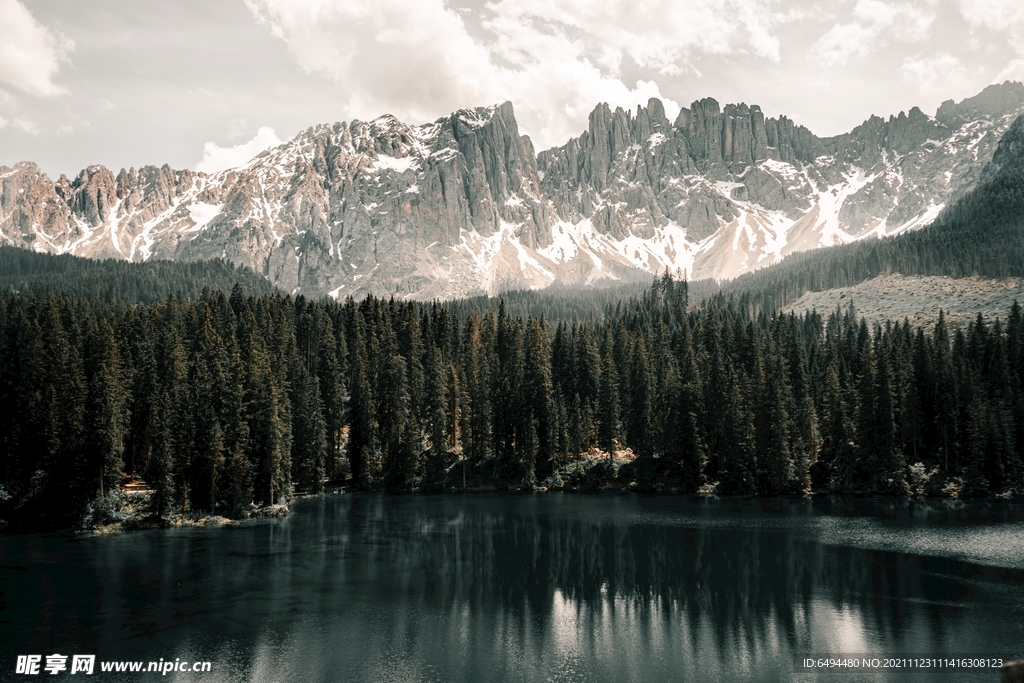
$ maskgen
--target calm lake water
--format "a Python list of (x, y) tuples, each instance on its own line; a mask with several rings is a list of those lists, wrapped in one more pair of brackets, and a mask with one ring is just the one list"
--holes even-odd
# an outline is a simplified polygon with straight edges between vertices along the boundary
[(834, 653), (1024, 656), (1024, 503), (1007, 501), (952, 503), (873, 499), (743, 500), (572, 494), (395, 496), (360, 494), (302, 500), (287, 519), (257, 521), (232, 527), (171, 529), (83, 539), (37, 535), (0, 538), (0, 680), (77, 680), (77, 676), (16, 676), (17, 654), (96, 654), (98, 660), (206, 660), (213, 663), (208, 674), (98, 674), (84, 680), (279, 681), (881, 681), (1000, 681), (999, 672), (901, 674), (796, 674), (795, 655)]

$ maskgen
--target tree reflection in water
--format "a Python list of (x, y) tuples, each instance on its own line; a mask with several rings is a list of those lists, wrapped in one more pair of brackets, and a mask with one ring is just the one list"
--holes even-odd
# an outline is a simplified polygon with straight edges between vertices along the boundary
[[(52, 649), (69, 624), (75, 642), (108, 656), (185, 657), (215, 661), (212, 680), (791, 680), (794, 652), (981, 653), (1016, 655), (1024, 639), (1024, 513), (1020, 504), (1001, 501), (952, 505), (891, 500), (717, 500), (619, 495), (455, 496), (390, 496), (365, 494), (303, 501), (288, 519), (231, 528), (172, 530), (74, 542), (46, 537), (11, 538), (6, 550), (38, 559), (31, 572), (7, 572), (5, 594), (43, 601), (45, 617), (29, 621), (21, 598), (15, 599), (2, 635), (19, 646)], [(999, 675), (958, 675), (957, 680), (997, 680)], [(70, 562), (45, 561), (58, 553)]]

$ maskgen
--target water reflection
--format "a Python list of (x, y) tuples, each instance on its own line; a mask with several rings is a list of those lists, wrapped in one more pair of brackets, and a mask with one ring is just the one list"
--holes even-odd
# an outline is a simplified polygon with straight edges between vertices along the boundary
[[(877, 500), (725, 501), (659, 497), (562, 495), (396, 497), (359, 494), (303, 501), (291, 518), (230, 528), (169, 530), (79, 541), (39, 536), (4, 539), (2, 565), (0, 576), (5, 606), (0, 621), (5, 659), (24, 652), (98, 653), (100, 659), (210, 659), (215, 669), (201, 681), (624, 680), (793, 680), (793, 653), (830, 652), (1024, 654), (1024, 505), (1003, 501), (950, 505)], [(998, 680), (998, 674), (956, 675), (956, 680)]]

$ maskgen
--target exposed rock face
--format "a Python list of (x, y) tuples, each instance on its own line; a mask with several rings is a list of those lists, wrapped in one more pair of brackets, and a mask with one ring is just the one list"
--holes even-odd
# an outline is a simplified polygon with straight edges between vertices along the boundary
[(700, 100), (681, 110), (672, 127), (665, 127), (662, 103), (652, 100), (635, 114), (602, 106), (593, 111), (588, 131), (564, 146), (540, 153), (541, 190), (552, 200), (562, 221), (577, 224), (589, 220), (596, 232), (619, 241), (638, 236), (651, 248), (646, 252), (619, 248), (637, 267), (653, 271), (666, 266), (686, 268), (694, 277), (731, 277), (800, 250), (921, 227), (931, 221), (946, 203), (976, 183), (981, 169), (991, 157), (1002, 132), (1024, 109), (1024, 85), (1008, 82), (958, 104), (943, 104), (944, 119), (929, 117), (916, 108), (888, 119), (872, 117), (846, 135), (822, 139), (784, 117), (766, 119), (758, 106), (720, 105), (713, 99)]
[[(112, 174), (103, 167), (89, 167), (74, 180), (50, 181), (30, 163), (0, 170), (0, 229), (4, 241), (47, 251), (71, 252), (96, 257), (195, 259), (221, 257), (249, 265), (288, 291), (354, 293), (371, 292), (431, 297), (494, 289), (504, 277), (513, 286), (520, 280), (503, 271), (523, 272), (515, 253), (514, 263), (502, 263), (503, 238), (513, 237), (526, 250), (551, 242), (552, 208), (540, 195), (534, 150), (528, 138), (519, 134), (510, 102), (497, 107), (462, 111), (424, 126), (410, 127), (387, 115), (370, 122), (315, 126), (276, 149), (268, 150), (243, 167), (212, 175), (152, 167)], [(478, 264), (471, 258), (489, 250), (496, 252), (487, 264)]]
[(784, 117), (766, 119), (758, 106), (718, 104), (713, 98), (695, 102), (670, 122), (658, 99), (632, 113), (600, 104), (591, 114), (587, 131), (562, 146), (536, 154), (529, 139), (519, 133), (511, 104), (461, 111), (426, 125), (409, 126), (388, 115), (371, 121), (315, 126), (240, 167), (212, 175), (152, 166), (113, 173), (100, 165), (87, 168), (74, 179), (50, 180), (30, 162), (0, 169), (0, 242), (46, 251), (137, 260), (223, 257), (254, 268), (287, 291), (343, 296), (370, 293), (423, 299), (612, 278), (646, 277), (667, 268), (687, 270), (693, 277), (731, 277), (800, 250), (916, 228), (928, 223), (947, 202), (976, 184), (1002, 133), (1024, 109), (1024, 85), (1007, 82), (957, 104), (946, 101), (933, 118), (916, 109), (885, 120), (873, 116), (848, 134), (822, 139)]

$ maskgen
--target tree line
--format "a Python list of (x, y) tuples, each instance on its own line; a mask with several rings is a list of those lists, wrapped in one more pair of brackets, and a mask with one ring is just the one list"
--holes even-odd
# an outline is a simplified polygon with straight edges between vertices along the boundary
[(206, 287), (230, 291), (235, 284), (240, 284), (251, 294), (268, 294), (278, 291), (270, 282), (245, 266), (237, 266), (223, 259), (183, 262), (155, 259), (144, 262), (131, 262), (120, 259), (95, 260), (67, 254), (48, 254), (8, 245), (0, 245), (0, 295), (7, 293), (20, 293), (43, 299), (50, 293), (89, 299), (94, 306), (102, 304), (116, 309), (136, 303), (154, 303), (165, 299), (172, 293), (191, 299), (198, 297)]
[(1024, 433), (1024, 317), (1016, 304), (1005, 322), (979, 319), (965, 329), (949, 329), (942, 317), (930, 330), (894, 323), (873, 327), (850, 311), (829, 316), (765, 314), (725, 298), (692, 310), (686, 282), (665, 275), (640, 296), (607, 307), (604, 316), (551, 323), (543, 316), (512, 316), (504, 309), (455, 315), (443, 304), (424, 305), (373, 298), (340, 302), (208, 289), (192, 300), (173, 295), (159, 302), (116, 307), (69, 295), (10, 294), (0, 299), (0, 517), (50, 528), (74, 523), (93, 499), (116, 488), (125, 473), (136, 473), (152, 485), (155, 511), (192, 510), (238, 516), (255, 507), (290, 501), (296, 490), (319, 492), (329, 483), (399, 491), (485, 487), (516, 489), (558, 485), (560, 474), (584, 452), (631, 450), (637, 457), (628, 466), (608, 469), (609, 482), (649, 489), (711, 490), (724, 494), (800, 494), (808, 492), (983, 495), (1022, 489)]

